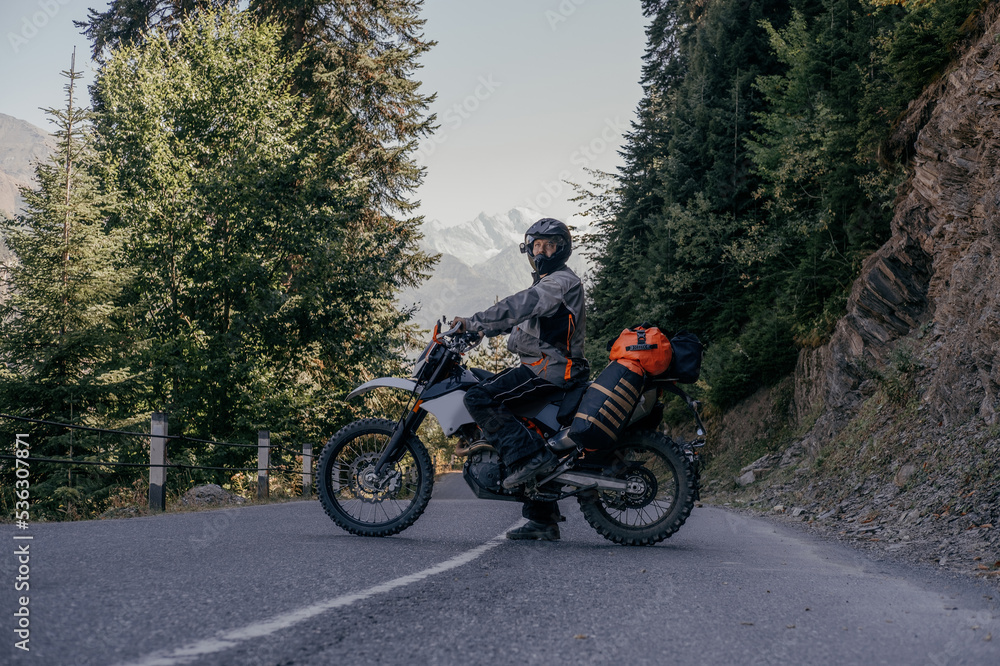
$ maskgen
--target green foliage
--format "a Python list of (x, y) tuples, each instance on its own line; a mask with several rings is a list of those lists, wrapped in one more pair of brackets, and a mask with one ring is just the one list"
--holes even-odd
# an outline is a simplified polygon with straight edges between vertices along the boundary
[(793, 368), (798, 348), (825, 344), (845, 309), (848, 293), (864, 259), (888, 238), (892, 206), (904, 166), (886, 161), (893, 151), (881, 149), (905, 106), (950, 63), (956, 43), (976, 25), (977, 0), (868, 3), (862, 0), (737, 1), (711, 0), (704, 2), (648, 2), (644, 7), (653, 20), (643, 73), (644, 96), (624, 153), (626, 163), (615, 182), (582, 192), (600, 224), (591, 239), (595, 266), (590, 321), (598, 342), (637, 320), (650, 319), (668, 329), (688, 327), (709, 343), (705, 370), (711, 400), (724, 407), (775, 381)]
[(495, 336), (484, 340), (481, 344), (465, 361), (465, 366), (485, 369), (496, 374), (507, 368), (515, 367), (520, 363), (519, 356), (507, 350), (507, 336)]
[[(89, 111), (79, 106), (80, 91), (76, 83), (82, 75), (73, 68), (63, 73), (68, 80), (66, 108), (47, 110), (56, 128), (56, 150), (50, 160), (35, 167), (38, 189), (22, 188), (26, 213), (5, 224), (4, 232), (14, 260), (4, 272), (4, 286), (9, 295), (0, 303), (0, 411), (26, 417), (82, 425), (118, 426), (127, 420), (129, 403), (135, 392), (134, 376), (127, 353), (131, 336), (128, 314), (115, 305), (132, 272), (122, 265), (122, 234), (105, 226), (105, 217), (116, 206), (115, 194), (104, 189), (101, 174), (105, 171), (95, 150)], [(32, 478), (34, 515), (83, 515), (98, 499), (100, 488), (131, 478), (127, 471), (85, 466), (76, 469), (36, 466)], [(4, 422), (4, 442), (14, 442), (14, 432), (29, 433), (33, 456), (71, 456), (84, 460), (97, 460), (110, 451), (110, 442), (88, 434), (69, 435), (63, 428)], [(119, 449), (110, 453), (110, 459), (131, 460), (131, 450)], [(9, 493), (12, 484), (5, 484), (3, 493)]]
[(762, 102), (752, 87), (756, 75), (774, 72), (778, 66), (769, 52), (766, 32), (757, 23), (765, 17), (787, 16), (786, 2), (742, 2), (719, 0), (707, 3), (669, 2), (647, 3), (646, 9), (653, 17), (643, 74), (645, 95), (623, 154), (626, 162), (614, 191), (620, 201), (601, 208), (599, 246), (594, 253), (595, 269), (589, 325), (598, 339), (606, 339), (634, 322), (649, 318), (668, 331), (686, 326), (707, 340), (735, 333), (745, 320), (746, 303), (738, 265), (726, 259), (728, 247), (739, 239), (741, 215), (759, 215), (753, 195), (758, 187), (742, 140), (753, 127), (753, 119)]
[(236, 5), (238, 0), (110, 0), (103, 12), (91, 8), (86, 21), (76, 23), (91, 42), (95, 59), (101, 61), (113, 51), (123, 45), (139, 45), (153, 29), (172, 38), (176, 36), (184, 19), (197, 11)]
[(787, 26), (779, 30), (764, 22), (777, 58), (786, 68), (783, 74), (758, 78), (757, 86), (769, 103), (768, 110), (757, 115), (760, 126), (747, 143), (763, 184), (757, 194), (768, 213), (762, 231), (746, 240), (741, 252), (752, 246), (755, 256), (743, 266), (780, 290), (777, 303), (793, 317), (790, 323), (802, 345), (815, 345), (824, 342), (841, 310), (830, 311), (831, 304), (841, 305), (863, 257), (875, 249), (888, 235), (889, 210), (884, 201), (870, 196), (880, 192), (864, 185), (879, 166), (856, 155), (859, 118), (855, 106), (864, 89), (862, 71), (856, 64), (870, 53), (873, 21), (863, 19), (860, 3), (845, 0), (824, 5), (824, 12), (811, 22), (797, 10)]
[[(305, 439), (318, 442), (368, 408), (345, 403), (345, 394), (364, 378), (400, 371), (412, 328), (393, 303), (399, 288), (420, 281), (431, 260), (417, 249), (419, 218), (410, 217), (409, 194), (422, 175), (410, 157), (417, 138), (432, 127), (414, 74), (417, 56), (432, 45), (420, 38), (419, 2), (296, 4), (266, 2), (116, 0), (85, 24), (102, 64), (93, 88), (96, 134), (69, 159), (39, 170), (40, 192), (26, 193), (29, 215), (8, 230), (18, 261), (7, 282), (15, 294), (4, 304), (0, 409), (61, 421), (142, 429), (151, 410), (170, 411), (170, 431), (208, 439), (249, 442), (258, 429), (270, 429), (272, 440), (296, 448)], [(108, 469), (94, 466), (86, 486), (75, 471), (38, 488), (53, 501), (49, 515), (91, 515), (120, 494), (108, 483)], [(137, 452), (131, 443), (117, 447), (58, 429), (37, 433), (50, 447), (36, 452), (108, 460), (130, 460)], [(178, 441), (171, 449), (171, 461), (191, 464), (245, 466), (253, 451)], [(229, 475), (198, 471), (173, 474), (170, 485), (226, 481)]]
[(870, 371), (877, 384), (889, 402), (897, 406), (902, 407), (915, 404), (919, 397), (916, 382), (916, 373), (923, 369), (922, 364), (915, 357), (913, 347), (908, 343), (902, 340), (893, 350), (889, 357), (887, 366), (881, 370), (871, 369)]
[[(148, 368), (149, 404), (165, 406), (186, 431), (225, 438), (274, 425), (277, 414), (312, 403), (332, 387), (314, 369), (324, 356), (338, 353), (342, 340), (327, 338), (318, 326), (320, 316), (338, 316), (337, 268), (331, 269), (346, 238), (341, 237), (342, 204), (351, 191), (330, 188), (328, 174), (313, 162), (303, 116), (287, 82), (296, 63), (280, 53), (276, 28), (256, 25), (245, 15), (204, 13), (181, 25), (175, 40), (155, 31), (141, 47), (125, 46), (111, 56), (100, 73), (95, 87), (102, 111), (97, 124), (103, 138), (101, 149), (114, 164), (123, 202), (114, 224), (126, 233), (127, 262), (138, 272), (126, 295), (155, 342), (141, 352), (143, 365)], [(329, 416), (333, 404), (319, 405), (319, 414)]]
[(920, 92), (926, 83), (939, 75), (952, 58), (952, 48), (968, 29), (968, 19), (983, 4), (983, 0), (935, 0), (907, 3), (907, 11), (894, 30), (892, 40), (886, 46), (886, 65), (893, 77), (897, 88), (891, 93), (897, 105), (906, 103)]
[(707, 351), (704, 361), (704, 377), (709, 386), (708, 397), (713, 404), (721, 408), (727, 408), (761, 388), (774, 385), (795, 368), (797, 352), (787, 318), (774, 311), (753, 316), (737, 337), (719, 341)]

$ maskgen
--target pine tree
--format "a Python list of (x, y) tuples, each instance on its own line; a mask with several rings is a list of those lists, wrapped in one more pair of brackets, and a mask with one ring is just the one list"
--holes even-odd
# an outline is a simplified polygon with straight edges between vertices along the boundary
[[(67, 79), (67, 107), (47, 110), (56, 126), (56, 150), (50, 161), (36, 166), (37, 190), (22, 188), (26, 213), (5, 225), (6, 241), (16, 259), (3, 275), (10, 296), (0, 305), (0, 411), (55, 422), (106, 426), (131, 410), (135, 392), (124, 355), (132, 343), (128, 318), (114, 306), (129, 273), (121, 264), (121, 236), (104, 224), (115, 203), (114, 193), (105, 191), (88, 111), (79, 106), (77, 83), (82, 76), (75, 68), (75, 63), (63, 74)], [(101, 488), (118, 473), (98, 467), (71, 468), (43, 467), (33, 483), (35, 506), (43, 514), (81, 515), (97, 507)], [(33, 454), (112, 460), (119, 454), (102, 450), (102, 441), (94, 436), (61, 428), (37, 427)]]
[(590, 247), (594, 266), (593, 284), (589, 291), (587, 355), (598, 369), (606, 355), (604, 342), (637, 317), (643, 300), (643, 285), (636, 280), (636, 267), (644, 255), (651, 228), (650, 220), (665, 206), (659, 169), (669, 141), (668, 108), (673, 91), (683, 78), (687, 53), (684, 41), (691, 29), (688, 4), (683, 0), (644, 0), (643, 13), (651, 22), (646, 31), (647, 40), (641, 82), (645, 91), (622, 153), (625, 162), (616, 185), (597, 174), (590, 190), (582, 190), (578, 199), (589, 206), (588, 215), (594, 219), (595, 231), (586, 241)]
[[(434, 130), (434, 117), (425, 113), (433, 97), (419, 92), (420, 82), (413, 78), (420, 56), (433, 46), (420, 32), (424, 22), (419, 16), (422, 0), (344, 2), (337, 0), (250, 0), (248, 11), (281, 27), (283, 55), (296, 57), (299, 66), (289, 77), (313, 107), (313, 120), (318, 131), (315, 148), (326, 165), (345, 160), (352, 170), (346, 177), (363, 185), (354, 202), (354, 211), (344, 222), (361, 242), (356, 261), (368, 261), (372, 247), (386, 256), (377, 268), (394, 289), (419, 283), (432, 263), (418, 248), (420, 218), (410, 216), (416, 207), (410, 196), (423, 176), (412, 155), (421, 139)], [(93, 43), (95, 57), (103, 57), (123, 45), (141, 45), (154, 27), (169, 40), (176, 39), (185, 19), (215, 8), (239, 6), (237, 0), (112, 0), (106, 12), (91, 11), (88, 21), (79, 24)]]
[(651, 21), (642, 82), (645, 92), (633, 131), (627, 138), (614, 218), (603, 222), (594, 278), (592, 330), (599, 339), (606, 339), (625, 326), (652, 319), (667, 330), (688, 326), (710, 341), (734, 333), (747, 320), (746, 293), (737, 265), (728, 257), (728, 250), (756, 221), (759, 205), (753, 197), (757, 184), (743, 139), (754, 129), (754, 115), (763, 102), (750, 85), (758, 74), (776, 71), (778, 62), (768, 48), (767, 34), (756, 24), (763, 16), (780, 17), (788, 13), (788, 3), (782, 0), (747, 3), (730, 0), (707, 2), (648, 2), (646, 8)]
[(94, 59), (101, 63), (113, 51), (123, 45), (140, 45), (152, 30), (159, 30), (172, 38), (176, 36), (184, 19), (197, 11), (236, 5), (238, 0), (111, 0), (103, 12), (90, 8), (87, 21), (79, 21), (75, 23), (92, 42)]
[(251, 0), (250, 10), (282, 26), (285, 50), (301, 58), (296, 77), (296, 89), (309, 97), (314, 107), (313, 132), (322, 140), (317, 149), (328, 151), (318, 159), (341, 160), (351, 168), (347, 177), (360, 186), (349, 215), (344, 216), (344, 233), (356, 240), (353, 248), (345, 247), (341, 261), (345, 268), (344, 275), (359, 275), (357, 290), (368, 290), (373, 299), (364, 306), (383, 332), (368, 349), (372, 359), (387, 368), (396, 364), (403, 339), (396, 333), (409, 317), (409, 313), (397, 311), (392, 302), (403, 287), (418, 285), (434, 262), (419, 249), (421, 217), (411, 216), (416, 206), (410, 196), (423, 177), (412, 155), (420, 140), (433, 130), (434, 117), (425, 113), (433, 97), (419, 92), (420, 82), (413, 78), (420, 56), (433, 46), (420, 32), (424, 22), (419, 16), (423, 0), (389, 0), (385, 2), (345, 2), (326, 0), (301, 0), (292, 4), (281, 0)]
[[(283, 434), (300, 422), (293, 411), (302, 406), (306, 421), (327, 415), (331, 405), (323, 396), (330, 378), (319, 370), (329, 354), (339, 359), (343, 336), (323, 318), (343, 312), (338, 276), (339, 223), (349, 191), (329, 187), (331, 169), (315, 165), (302, 111), (287, 82), (296, 64), (280, 52), (276, 27), (257, 24), (248, 14), (203, 12), (181, 24), (176, 35), (154, 30), (140, 46), (119, 48), (106, 61), (95, 84), (102, 152), (115, 167), (123, 203), (115, 223), (126, 235), (127, 258), (138, 274), (124, 298), (141, 312), (152, 341), (142, 359), (149, 372), (149, 404), (171, 412), (179, 428), (204, 436), (245, 438), (259, 427)], [(216, 462), (239, 462), (221, 452)]]

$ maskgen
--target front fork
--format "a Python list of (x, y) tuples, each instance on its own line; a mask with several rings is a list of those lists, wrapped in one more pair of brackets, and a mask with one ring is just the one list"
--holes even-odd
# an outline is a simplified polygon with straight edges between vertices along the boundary
[(420, 407), (419, 400), (412, 410), (398, 422), (394, 431), (380, 457), (375, 469), (376, 477), (381, 478), (387, 466), (395, 464), (401, 459), (406, 449), (405, 444), (406, 438), (417, 430), (428, 413)]

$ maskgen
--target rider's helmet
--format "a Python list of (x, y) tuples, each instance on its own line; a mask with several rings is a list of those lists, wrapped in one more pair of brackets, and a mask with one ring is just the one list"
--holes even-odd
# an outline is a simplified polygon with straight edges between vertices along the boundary
[[(563, 267), (572, 253), (572, 241), (569, 229), (564, 223), (552, 218), (542, 218), (530, 226), (525, 235), (525, 241), (520, 245), (521, 252), (528, 255), (528, 259), (534, 271), (540, 276), (549, 274)], [(551, 256), (547, 256), (543, 253), (534, 256), (532, 249), (535, 240), (550, 240), (556, 243), (558, 250)]]

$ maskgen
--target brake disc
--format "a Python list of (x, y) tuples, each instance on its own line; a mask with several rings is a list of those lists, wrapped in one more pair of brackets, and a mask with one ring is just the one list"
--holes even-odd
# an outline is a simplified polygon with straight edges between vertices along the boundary
[(365, 502), (376, 503), (381, 502), (397, 493), (402, 485), (402, 473), (394, 468), (388, 468), (380, 478), (375, 471), (380, 455), (374, 452), (369, 452), (356, 457), (350, 467), (350, 488), (355, 497)]

